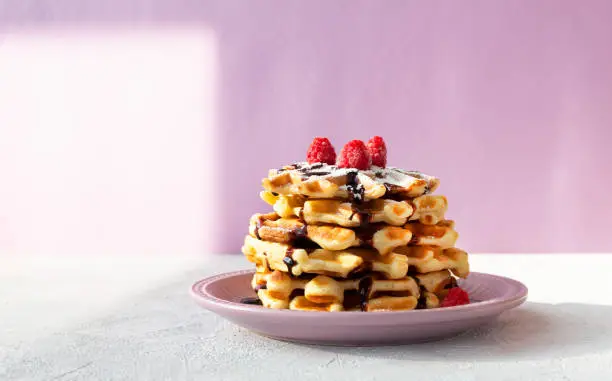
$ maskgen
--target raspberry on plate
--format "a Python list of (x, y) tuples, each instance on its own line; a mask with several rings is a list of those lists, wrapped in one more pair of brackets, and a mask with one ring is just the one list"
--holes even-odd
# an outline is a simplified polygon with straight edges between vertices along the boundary
[(344, 145), (337, 160), (337, 166), (341, 168), (354, 168), (362, 170), (366, 170), (370, 168), (372, 163), (370, 155), (366, 146), (362, 140), (352, 140)]
[(449, 290), (447, 295), (442, 302), (440, 306), (443, 307), (449, 307), (463, 305), (470, 303), (469, 297), (467, 292), (459, 287), (455, 287)]
[(384, 168), (386, 167), (387, 157), (387, 150), (386, 145), (382, 137), (378, 136), (374, 136), (368, 141), (367, 146), (369, 152), (372, 160), (372, 165), (378, 166)]
[(336, 159), (336, 155), (335, 150), (333, 146), (327, 138), (323, 137), (315, 137), (312, 142), (308, 149), (307, 154), (307, 161), (309, 164), (318, 163), (325, 163), (331, 165), (335, 163)]

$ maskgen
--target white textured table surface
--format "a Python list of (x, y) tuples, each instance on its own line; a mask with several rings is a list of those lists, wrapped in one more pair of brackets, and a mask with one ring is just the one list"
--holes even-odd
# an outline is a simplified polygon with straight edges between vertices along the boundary
[(612, 379), (612, 294), (606, 278), (612, 267), (612, 255), (497, 255), (471, 255), (472, 270), (504, 275), (523, 281), (530, 289), (529, 301), (522, 307), (506, 313), (493, 324), (445, 341), (417, 345), (373, 348), (344, 348), (309, 346), (274, 341), (249, 333), (198, 307), (190, 300), (188, 289), (193, 281), (214, 273), (250, 267), (242, 256), (184, 257), (158, 257), (0, 258), (0, 380), (297, 380), (306, 379), (329, 380), (604, 380)]

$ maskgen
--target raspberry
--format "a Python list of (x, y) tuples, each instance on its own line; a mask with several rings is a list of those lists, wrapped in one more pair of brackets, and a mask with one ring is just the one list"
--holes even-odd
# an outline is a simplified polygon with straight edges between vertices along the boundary
[(371, 160), (370, 155), (363, 141), (359, 140), (352, 140), (343, 146), (337, 161), (337, 166), (343, 168), (354, 168), (362, 170), (366, 170), (370, 168), (371, 164)]
[(449, 307), (462, 305), (469, 304), (470, 302), (468, 294), (466, 291), (458, 287), (454, 287), (449, 291), (447, 295), (441, 303), (441, 307)]
[(318, 163), (325, 163), (331, 165), (335, 163), (336, 159), (336, 155), (335, 150), (333, 146), (327, 138), (323, 137), (315, 137), (312, 142), (308, 149), (307, 154), (307, 161), (309, 164)]
[(374, 136), (368, 141), (367, 146), (369, 152), (372, 160), (372, 165), (378, 166), (384, 168), (386, 167), (387, 157), (387, 152), (386, 145), (382, 137), (378, 136)]

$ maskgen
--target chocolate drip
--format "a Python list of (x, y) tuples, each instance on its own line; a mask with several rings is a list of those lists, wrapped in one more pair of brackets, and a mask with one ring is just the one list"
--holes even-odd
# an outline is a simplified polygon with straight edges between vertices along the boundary
[(354, 204), (361, 204), (364, 200), (364, 195), (365, 189), (363, 185), (361, 184), (357, 175), (357, 171), (352, 171), (347, 173), (347, 190), (349, 193), (349, 200)]
[(357, 184), (358, 179), (357, 176), (358, 171), (350, 171), (346, 173), (346, 181), (347, 185), (352, 185)]
[(292, 237), (291, 237), (293, 241), (302, 239), (306, 238), (307, 234), (307, 227), (308, 226), (304, 225), (300, 227), (295, 229), (292, 233)]
[(352, 213), (349, 219), (352, 220), (355, 215), (359, 216), (361, 226), (367, 226), (369, 223), (371, 218), (370, 211), (365, 207), (360, 206), (364, 201), (364, 195), (365, 189), (359, 180), (357, 171), (352, 171), (347, 173), (347, 190), (349, 193), (349, 199), (351, 203)]
[(398, 193), (400, 191), (404, 189), (398, 185), (387, 183), (382, 184), (384, 185), (386, 191), (384, 197), (389, 196), (394, 193)]
[(319, 245), (311, 241), (307, 240), (303, 242), (301, 248), (303, 249), (309, 254), (313, 253), (316, 250), (321, 248)]
[(298, 220), (302, 222), (305, 222), (304, 217), (304, 215), (303, 208), (300, 208), (299, 211), (298, 216)]
[(294, 163), (290, 165), (276, 170), (278, 171), (276, 172), (282, 172), (291, 170), (298, 169), (301, 167), (299, 163)]
[(347, 276), (350, 279), (357, 279), (362, 277), (368, 273), (372, 271), (372, 264), (369, 262), (363, 262), (362, 264), (358, 266), (350, 272)]
[(296, 289), (291, 292), (289, 299), (292, 300), (296, 297), (300, 296), (304, 296), (304, 290), (300, 289)]
[(426, 309), (427, 305), (426, 296), (422, 294), (421, 295), (418, 300), (418, 302), (416, 308), (417, 309)]
[(263, 252), (264, 257), (266, 257), (265, 260), (265, 264), (267, 268), (268, 272), (273, 272), (273, 270), (270, 266), (269, 264), (268, 257), (267, 259), (268, 254), (267, 252)]
[(245, 297), (240, 300), (240, 303), (244, 304), (255, 305), (262, 305), (262, 303), (260, 299), (256, 297)]
[(372, 243), (373, 236), (378, 230), (381, 224), (369, 225), (369, 221), (370, 215), (365, 215), (367, 216), (362, 216), (362, 223), (360, 228), (356, 230), (356, 234), (360, 241), (364, 242), (368, 245), (372, 246), (373, 242)]
[(359, 216), (360, 223), (360, 227), (367, 228), (371, 222), (372, 218), (371, 211), (368, 207), (364, 205), (362, 206), (354, 204), (351, 204), (352, 213), (349, 219), (352, 220), (355, 215)]
[(323, 176), (328, 175), (332, 172), (326, 171), (304, 171), (303, 174), (302, 179), (306, 179), (311, 176)]
[(424, 294), (426, 291), (425, 287), (421, 285), (420, 281), (417, 277), (413, 276), (412, 277), (415, 282), (419, 287), (420, 293), (419, 291), (420, 296), (419, 297), (416, 309), (425, 309), (427, 304), (426, 303), (426, 297)]
[(360, 297), (360, 304), (362, 312), (367, 310), (367, 304), (369, 296), (373, 282), (371, 277), (365, 277), (359, 282), (358, 289)]
[(288, 248), (286, 252), (285, 256), (282, 261), (286, 264), (288, 273), (292, 274), (292, 270), (293, 266), (295, 266), (296, 263), (292, 257), (292, 256), (294, 249), (292, 248)]
[(323, 176), (331, 174), (331, 171), (326, 169), (320, 169), (323, 167), (323, 163), (315, 163), (308, 166), (304, 167), (299, 166), (298, 164), (293, 164), (295, 165), (297, 170), (301, 173), (303, 178), (307, 178), (311, 176)]

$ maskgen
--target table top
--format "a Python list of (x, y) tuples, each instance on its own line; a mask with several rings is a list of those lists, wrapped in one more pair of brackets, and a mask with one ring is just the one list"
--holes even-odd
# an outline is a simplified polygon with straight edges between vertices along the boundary
[(293, 380), (397, 380), (604, 380), (612, 377), (612, 293), (607, 292), (607, 276), (612, 266), (612, 254), (475, 254), (470, 257), (472, 270), (508, 276), (524, 282), (530, 289), (528, 302), (516, 309), (505, 313), (494, 323), (444, 341), (414, 345), (370, 348), (339, 348), (279, 342), (250, 333), (199, 307), (189, 298), (188, 289), (194, 281), (216, 273), (251, 267), (242, 256), (227, 255), (167, 257), (96, 256), (0, 258), (0, 380)]

